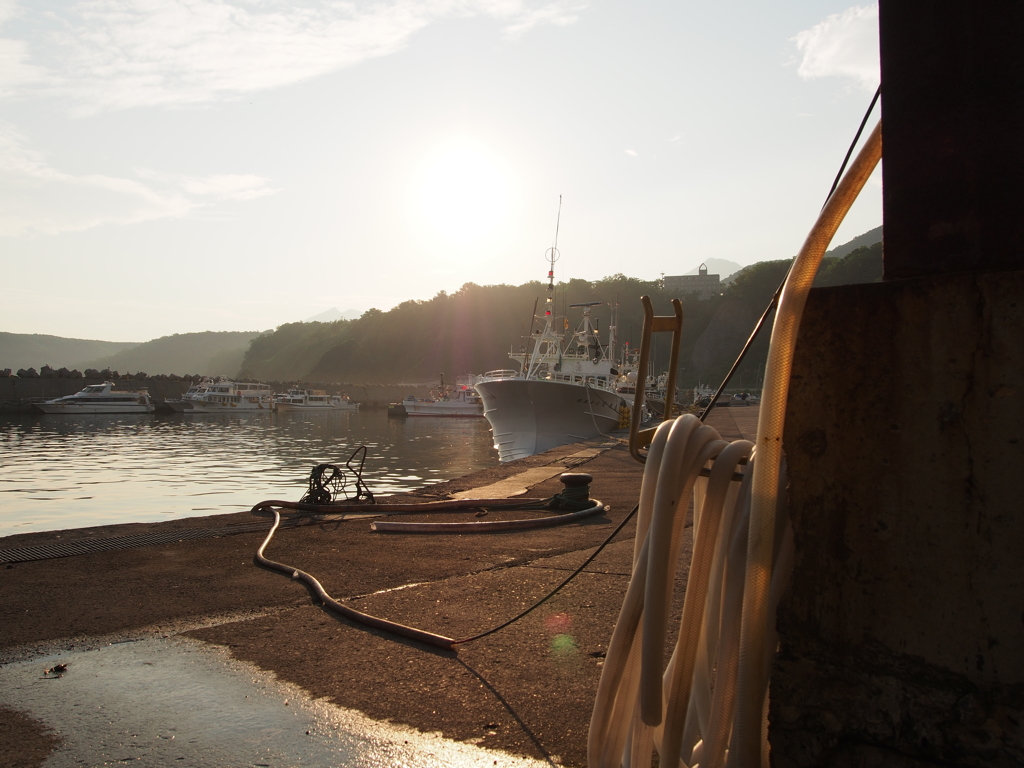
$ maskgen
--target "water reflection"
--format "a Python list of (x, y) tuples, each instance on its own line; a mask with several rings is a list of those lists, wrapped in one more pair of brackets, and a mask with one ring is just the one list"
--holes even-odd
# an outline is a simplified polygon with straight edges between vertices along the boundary
[(360, 444), (368, 447), (363, 479), (375, 495), (399, 492), (442, 481), (499, 463), (485, 419), (388, 419), (385, 411), (310, 413), (297, 412), (150, 416), (146, 415), (0, 416), (0, 535), (116, 523), (137, 522), (241, 511), (266, 498), (298, 499), (304, 491), (312, 464), (344, 462)]

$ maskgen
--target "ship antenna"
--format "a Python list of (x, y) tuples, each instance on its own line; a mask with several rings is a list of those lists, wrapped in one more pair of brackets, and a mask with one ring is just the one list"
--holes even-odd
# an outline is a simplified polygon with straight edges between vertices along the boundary
[(559, 203), (558, 212), (556, 220), (556, 232), (553, 246), (557, 247), (557, 241), (559, 229), (560, 221), (560, 210), (562, 202), (562, 197), (560, 194), (559, 199)]
[(557, 248), (557, 242), (560, 224), (560, 212), (562, 200), (562, 196), (560, 194), (559, 201), (558, 214), (556, 220), (556, 231), (553, 246), (547, 250), (545, 257), (549, 262), (549, 271), (548, 275), (549, 283), (549, 294), (553, 289), (553, 271), (554, 263), (560, 258), (560, 253)]
[(554, 271), (554, 264), (559, 259), (560, 254), (557, 248), (557, 240), (560, 221), (560, 213), (562, 196), (560, 194), (559, 199), (558, 217), (556, 221), (556, 232), (553, 246), (546, 251), (545, 257), (549, 262), (549, 268), (548, 277), (549, 283), (547, 292), (545, 317), (549, 323), (553, 320), (554, 298), (553, 300), (554, 287), (553, 283)]

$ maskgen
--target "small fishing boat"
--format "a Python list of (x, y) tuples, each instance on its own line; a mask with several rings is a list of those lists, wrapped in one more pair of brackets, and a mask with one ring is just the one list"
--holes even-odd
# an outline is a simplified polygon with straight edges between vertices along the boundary
[(36, 408), (47, 414), (110, 414), (133, 413), (153, 413), (155, 408), (147, 389), (131, 390), (114, 390), (114, 382), (106, 381), (101, 384), (89, 385), (76, 394), (34, 404)]
[(287, 393), (274, 397), (274, 408), (279, 411), (353, 411), (358, 410), (360, 404), (352, 402), (346, 395), (327, 395), (324, 390), (314, 390), (290, 389)]
[(759, 404), (759, 398), (756, 396), (746, 392), (733, 394), (727, 404), (731, 407), (741, 407), (755, 405)]
[(453, 390), (444, 386), (442, 378), (442, 385), (440, 389), (432, 393), (432, 398), (418, 399), (411, 395), (401, 402), (407, 416), (484, 417), (483, 403), (478, 393), (471, 386), (463, 385)]
[(648, 377), (647, 386), (645, 390), (645, 403), (653, 415), (660, 417), (664, 416), (666, 403), (672, 401), (672, 413), (677, 415), (683, 411), (684, 405), (679, 399), (679, 392), (677, 387), (670, 398), (668, 392), (668, 383), (669, 373), (665, 372), (656, 377)]

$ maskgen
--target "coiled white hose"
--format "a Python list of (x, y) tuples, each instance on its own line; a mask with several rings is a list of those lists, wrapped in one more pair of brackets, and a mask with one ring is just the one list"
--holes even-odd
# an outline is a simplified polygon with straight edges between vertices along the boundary
[[(644, 470), (631, 580), (609, 645), (591, 721), (587, 752), (591, 768), (648, 767), (656, 748), (664, 765), (758, 768), (768, 765), (767, 700), (770, 665), (777, 643), (773, 617), (789, 576), (793, 540), (786, 515), (778, 513), (784, 474), (782, 440), (793, 354), (805, 301), (822, 257), (836, 230), (881, 157), (881, 127), (878, 123), (823, 210), (793, 265), (782, 293), (771, 338), (756, 441), (724, 442), (715, 430), (689, 415), (660, 425), (652, 442)], [(667, 668), (662, 669), (674, 582), (690, 496), (694, 503), (694, 544), (678, 639)], [(732, 477), (748, 461), (739, 487)], [(711, 461), (709, 478), (699, 474)]]

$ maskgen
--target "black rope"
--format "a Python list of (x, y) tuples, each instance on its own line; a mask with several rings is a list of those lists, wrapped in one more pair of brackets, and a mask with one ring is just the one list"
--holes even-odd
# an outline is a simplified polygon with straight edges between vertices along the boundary
[[(789, 274), (787, 270), (787, 275), (780, 284), (768, 305), (759, 319), (744, 346), (715, 394), (699, 416), (700, 421), (704, 421), (717, 402), (756, 339), (771, 312), (777, 305)], [(822, 207), (823, 210), (834, 193), (839, 183), (871, 113), (880, 95), (881, 89), (880, 83), (864, 115)]]
[(545, 502), (544, 506), (547, 510), (578, 511), (594, 506), (589, 496), (590, 485), (586, 484), (576, 487), (565, 487), (562, 492), (555, 494)]
[[(344, 468), (334, 464), (319, 464), (312, 469), (308, 482), (308, 490), (299, 502), (303, 504), (329, 505), (337, 500), (348, 502), (374, 503), (374, 498), (362, 479), (362, 474), (367, 450), (365, 445), (360, 445), (352, 454), (346, 462), (345, 466), (354, 479), (355, 495), (347, 495), (348, 476)], [(359, 455), (358, 466), (353, 465)]]
[(615, 529), (581, 565), (545, 596), (524, 611), (498, 626), (474, 636), (456, 640), (452, 642), (453, 646), (475, 641), (495, 633), (518, 621), (539, 607), (554, 596), (573, 579), (582, 572), (615, 537), (634, 516), (639, 507), (639, 502)]
[[(289, 566), (267, 560), (262, 555), (280, 521), (280, 513), (270, 505), (296, 509), (303, 505), (326, 506), (326, 509), (306, 509), (301, 511), (306, 514), (321, 514), (332, 511), (329, 504), (345, 489), (345, 474), (338, 465), (323, 464), (315, 466), (309, 478), (309, 491), (298, 504), (276, 501), (257, 504), (251, 511), (256, 515), (268, 510), (274, 513), (276, 522), (254, 559), (258, 564), (288, 575), (300, 574), (322, 592), (322, 587), (314, 578)], [(545, 500), (519, 505), (518, 509), (532, 509), (543, 508), (570, 513), (588, 509), (596, 503), (589, 498), (590, 475), (567, 473), (562, 476), (565, 486), (562, 491)], [(550, 592), (524, 611), (496, 627), (476, 635), (451, 642), (452, 646), (471, 642), (498, 632), (523, 618), (553, 597), (586, 568), (618, 534), (638, 511), (638, 503), (608, 537), (568, 576)], [(373, 503), (372, 495), (361, 482), (361, 474), (366, 448), (361, 445), (345, 465), (356, 477), (357, 496), (347, 500), (358, 501), (361, 492)], [(362, 455), (358, 468), (351, 465), (361, 451)], [(330, 598), (342, 611), (350, 610)], [(330, 474), (324, 479), (329, 469)]]
[(881, 93), (881, 85), (880, 83), (863, 117), (859, 127), (850, 145), (830, 190), (822, 207), (822, 210), (834, 193), (841, 179), (856, 145), (866, 125), (870, 115)]
[[(330, 504), (334, 498), (339, 485), (343, 483), (343, 474), (341, 468), (332, 464), (318, 464), (312, 470), (308, 482), (308, 489), (306, 494), (301, 498), (300, 503), (317, 504)], [(330, 470), (330, 475), (325, 479), (325, 474)]]

